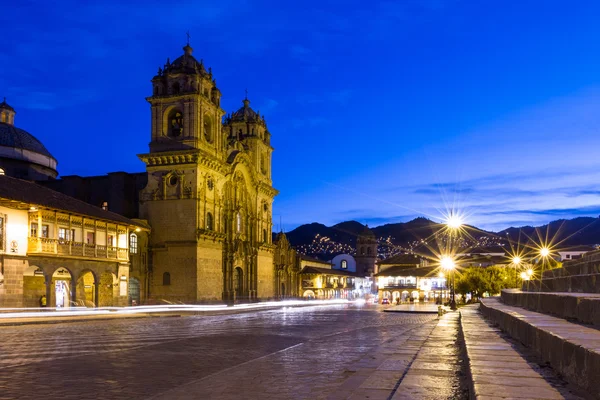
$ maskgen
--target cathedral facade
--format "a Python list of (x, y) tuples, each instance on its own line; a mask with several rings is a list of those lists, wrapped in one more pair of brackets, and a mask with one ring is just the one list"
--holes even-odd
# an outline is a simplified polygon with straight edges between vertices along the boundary
[(156, 301), (207, 302), (237, 302), (271, 298), (277, 295), (277, 280), (274, 268), (274, 247), (272, 243), (272, 202), (278, 192), (272, 187), (270, 134), (264, 117), (250, 107), (247, 97), (239, 110), (227, 115), (220, 105), (221, 95), (211, 71), (192, 56), (192, 48), (188, 45), (183, 48), (184, 54), (172, 62), (168, 61), (152, 80), (153, 92), (147, 99), (151, 109), (151, 136), (149, 152), (137, 156), (146, 164), (147, 183), (139, 196), (139, 218), (147, 220), (152, 229), (149, 244), (152, 269), (149, 273), (149, 295)]

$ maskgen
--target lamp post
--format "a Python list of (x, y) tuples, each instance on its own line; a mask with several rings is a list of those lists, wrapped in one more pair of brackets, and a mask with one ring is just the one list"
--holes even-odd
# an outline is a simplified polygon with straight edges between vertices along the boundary
[(516, 256), (512, 258), (512, 262), (514, 266), (515, 281), (515, 285), (518, 285), (517, 280), (518, 282), (517, 273), (517, 268), (521, 263), (521, 258), (518, 256)]
[(452, 310), (456, 310), (455, 291), (455, 274), (454, 269), (455, 271), (455, 263), (451, 256), (443, 256), (440, 261), (441, 268), (451, 273), (452, 278), (451, 291), (451, 299), (450, 306)]
[(547, 258), (550, 254), (550, 250), (546, 247), (542, 247), (539, 252), (539, 253), (541, 257), (542, 264), (541, 268), (541, 272), (539, 280), (539, 285), (538, 292), (542, 292), (542, 283), (543, 275)]

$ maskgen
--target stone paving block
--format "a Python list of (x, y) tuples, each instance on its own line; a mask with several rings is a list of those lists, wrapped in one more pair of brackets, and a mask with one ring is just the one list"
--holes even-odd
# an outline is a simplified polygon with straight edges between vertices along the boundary
[(373, 400), (387, 400), (390, 394), (390, 391), (385, 389), (357, 389), (351, 396), (346, 399), (351, 400), (362, 400), (366, 399)]
[(555, 389), (549, 386), (545, 387), (535, 386), (537, 387), (520, 387), (503, 385), (487, 384), (482, 384), (474, 383), (475, 396), (478, 398), (481, 396), (494, 396), (504, 398), (548, 400), (564, 400), (564, 397)]
[(365, 389), (386, 389), (390, 391), (394, 389), (398, 381), (401, 377), (405, 371), (391, 371), (377, 370), (369, 376), (367, 378), (360, 386), (360, 388)]

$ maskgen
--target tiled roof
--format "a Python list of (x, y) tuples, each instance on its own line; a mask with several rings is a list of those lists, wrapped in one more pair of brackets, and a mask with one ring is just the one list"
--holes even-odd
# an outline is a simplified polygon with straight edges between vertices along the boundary
[(300, 274), (318, 274), (335, 275), (348, 276), (357, 277), (356, 273), (348, 271), (333, 269), (315, 267), (309, 266), (305, 266), (300, 272)]
[(5, 123), (0, 123), (0, 146), (12, 147), (15, 148), (28, 150), (42, 154), (46, 156), (54, 158), (41, 142), (31, 134), (22, 129), (14, 127), (15, 126)]
[(375, 273), (375, 277), (398, 276), (427, 277), (432, 277), (436, 276), (439, 271), (439, 267), (435, 266), (430, 267), (410, 268), (399, 266), (397, 267), (391, 267), (384, 270), (376, 274)]
[(6, 199), (25, 203), (32, 206), (38, 206), (72, 213), (76, 214), (128, 225), (133, 225), (146, 228), (145, 224), (131, 220), (120, 215), (89, 204), (32, 182), (11, 177), (4, 175), (0, 175), (0, 199)]

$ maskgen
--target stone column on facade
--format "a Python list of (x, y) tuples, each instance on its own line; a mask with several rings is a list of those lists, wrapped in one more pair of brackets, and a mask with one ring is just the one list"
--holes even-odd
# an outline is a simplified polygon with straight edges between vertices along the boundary
[(99, 295), (100, 281), (100, 277), (98, 276), (99, 277), (94, 276), (94, 303), (95, 307), (99, 307)]
[(52, 275), (48, 275), (44, 275), (46, 290), (46, 307), (53, 307), (53, 303), (55, 304), (55, 301), (53, 302), (53, 298), (52, 293), (53, 295), (52, 286)]
[(76, 292), (77, 280), (77, 276), (75, 276), (71, 275), (70, 286), (70, 294), (71, 294), (69, 307), (74, 306), (76, 306), (77, 299)]
[(72, 217), (73, 216), (69, 215), (68, 224), (68, 232), (65, 236), (65, 240), (66, 239), (68, 238), (69, 248), (69, 255), (73, 254), (72, 253), (72, 243), (74, 239), (75, 238), (70, 236), (72, 236)]

